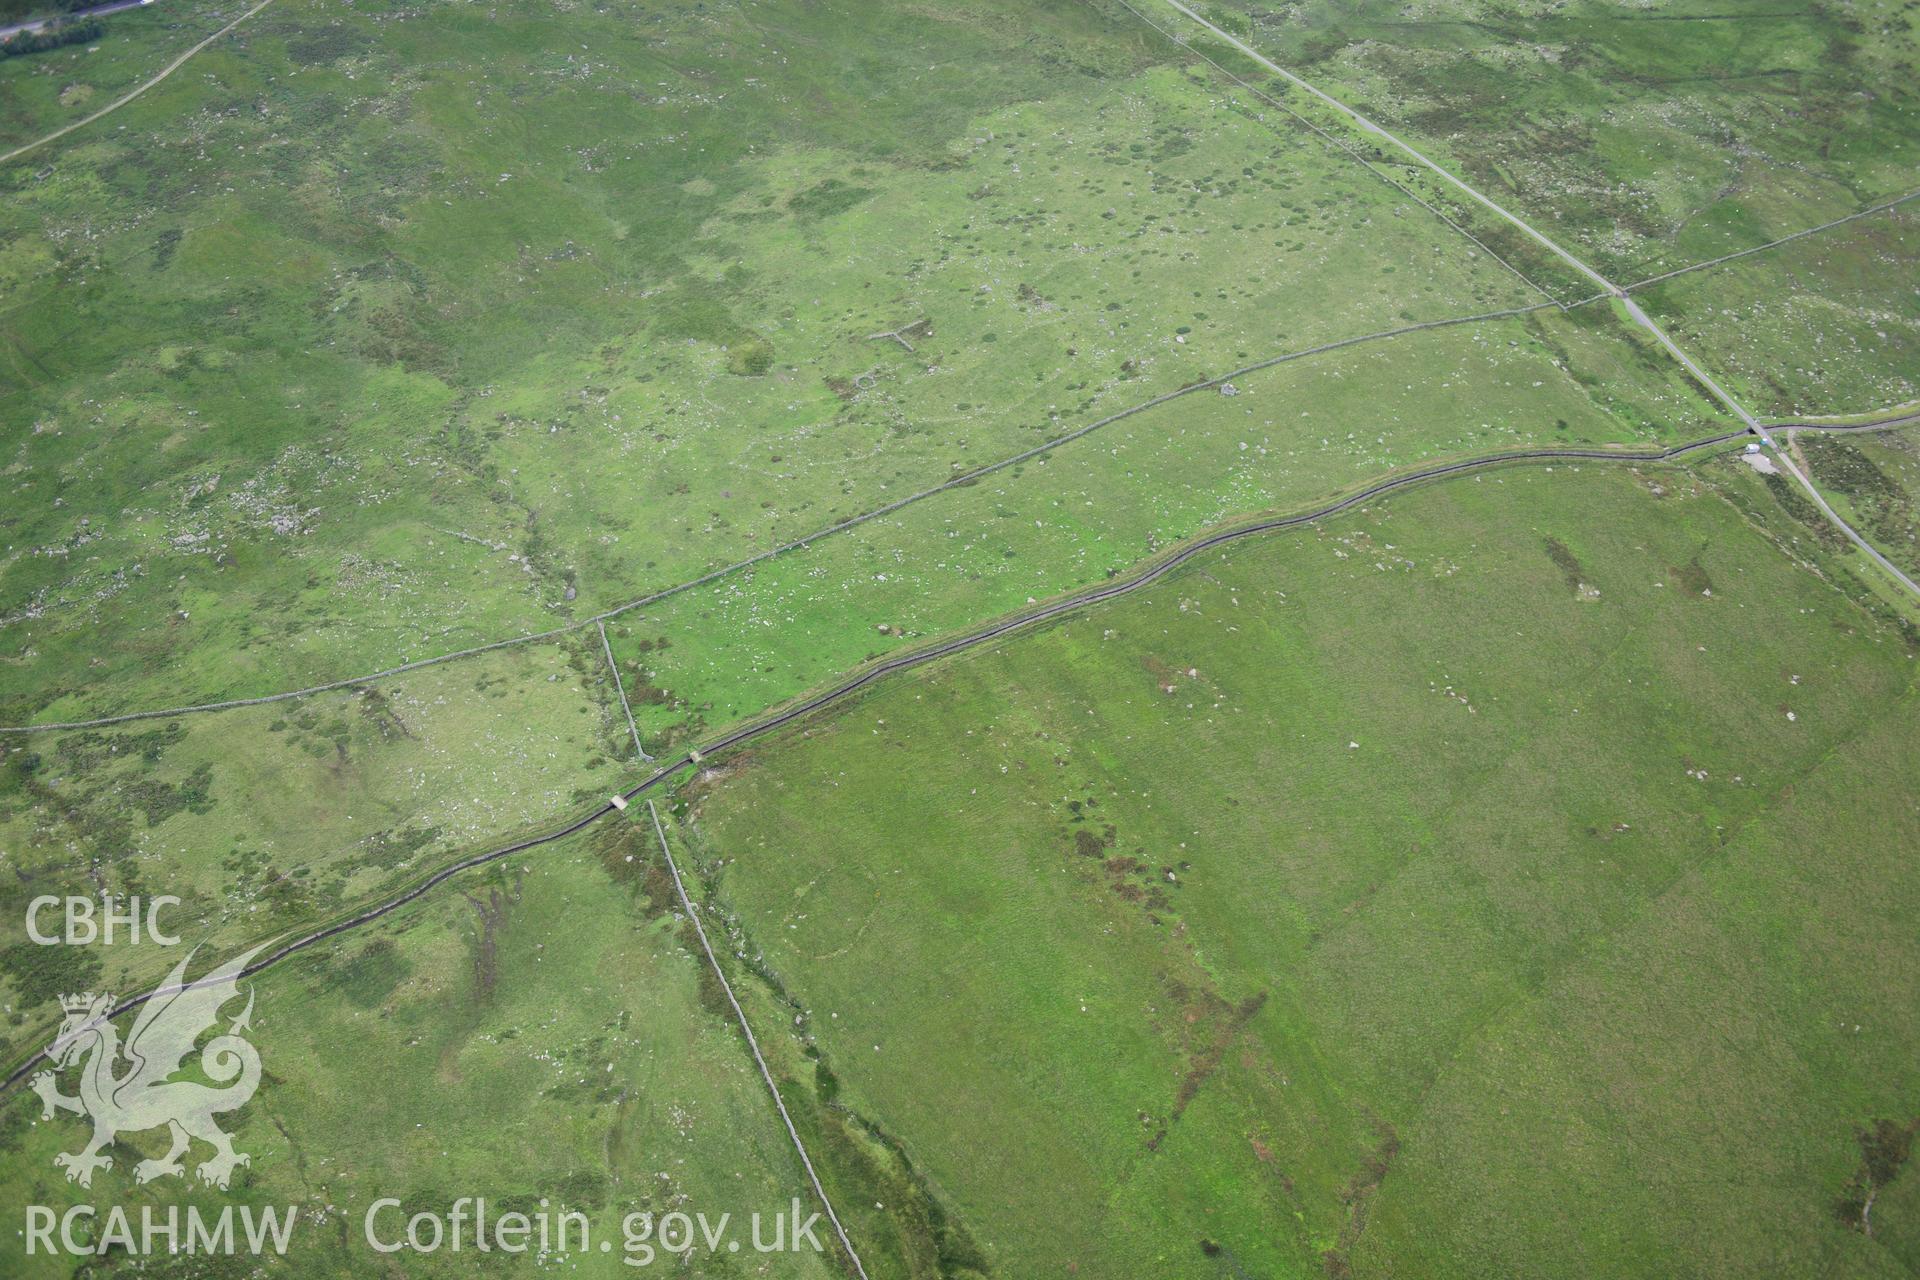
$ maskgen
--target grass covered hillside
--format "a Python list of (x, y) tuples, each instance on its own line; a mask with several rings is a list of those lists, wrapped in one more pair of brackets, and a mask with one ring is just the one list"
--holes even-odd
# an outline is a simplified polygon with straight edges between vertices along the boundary
[(7, 457), (0, 632), (11, 723), (297, 687), (571, 622), (824, 527), (1189, 382), (1290, 351), (1420, 322), (1535, 305), (1539, 294), (1418, 205), (1119, 10), (1067, 0), (1037, 6), (639, 5), (594, 12), (509, 4), (489, 16), (436, 8), (344, 14), (314, 0), (279, 0), (104, 122), (0, 169), (0, 362)]
[(1299, 535), (1240, 545), (1127, 600), (876, 692), (827, 721), (715, 766), (685, 793), (685, 821), (737, 946), (794, 1012), (796, 1053), (817, 1056), (815, 1091), (896, 1140), (1000, 1274), (1164, 1275), (1891, 1274), (1914, 1263), (1911, 1200), (1891, 1198), (1871, 1238), (1838, 1211), (1859, 1176), (1862, 1132), (1920, 1115), (1914, 961), (1903, 941), (1920, 893), (1907, 853), (1920, 838), (1904, 779), (1914, 748), (1912, 641), (1788, 559), (1728, 460), (1694, 473), (1526, 469), (1437, 485)]
[[(1916, 0), (895, 0), (154, 0), (7, 48), (0, 90), (0, 1276), (182, 1280), (681, 1275), (720, 1280), (1898, 1280), (1920, 1273), (1920, 801), (1920, 272)], [(113, 1221), (276, 1207), (296, 1215), (286, 1253), (144, 1248)], [(590, 1234), (528, 1250), (383, 1245), (427, 1221), (573, 1213)], [(55, 917), (139, 896), (185, 945), (41, 937)], [(766, 1250), (754, 1221), (816, 1213), (821, 1248)]]

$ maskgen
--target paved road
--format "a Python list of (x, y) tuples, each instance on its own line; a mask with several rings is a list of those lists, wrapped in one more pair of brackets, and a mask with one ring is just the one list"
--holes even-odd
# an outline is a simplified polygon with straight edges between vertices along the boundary
[(0, 42), (17, 34), (36, 31), (57, 23), (107, 15), (152, 4), (155, 0), (112, 0), (108, 2), (64, 14), (30, 20), (0, 27)]
[(1266, 69), (1344, 115), (1364, 131), (1382, 139), (1544, 247), (1623, 306), (1628, 315), (1655, 338), (1667, 352), (1771, 450), (1777, 463), (1793, 476), (1828, 518), (1857, 546), (1919, 599), (1920, 586), (1894, 565), (1841, 518), (1818, 492), (1811, 480), (1777, 444), (1767, 428), (1689, 356), (1625, 291), (1526, 221), (1500, 205), (1382, 126), (1263, 55), (1255, 47), (1205, 18), (1180, 0), (1163, 0), (1167, 4)]
[[(1820, 509), (1856, 545), (1915, 596), (1920, 598), (1920, 585), (1894, 564), (1838, 515), (1811, 482), (1811, 478), (1794, 463), (1787, 450), (1775, 447), (1773, 455), (1776, 462), (1793, 474)], [(1771, 435), (1762, 427), (1759, 432), (1771, 447), (1774, 443)]]
[(1517, 228), (1604, 291), (1614, 292), (1614, 286), (1597, 272), (1531, 225), (1459, 178), (1410, 144), (1364, 115), (1263, 55), (1256, 48), (1215, 24), (1179, 0), (1165, 0), (1174, 8), (1263, 67), (1345, 116), (1363, 130), (1395, 146), (1440, 178)]
[[(1129, 577), (1077, 593), (927, 647), (880, 662), (825, 691), (748, 724), (664, 764), (613, 800), (553, 831), (455, 862), (391, 899), (283, 945), (240, 971), (239, 977), (250, 977), (301, 951), (390, 914), (462, 872), (566, 839), (662, 785), (678, 772), (844, 700), (884, 678), (993, 641), (1007, 635), (1144, 588), (1205, 552), (1246, 538), (1304, 527), (1393, 492), (1436, 479), (1516, 464), (1591, 461), (1641, 464), (1660, 463), (1739, 440), (1748, 433), (1734, 430), (1659, 451), (1640, 452), (1600, 449), (1538, 449), (1503, 453), (1432, 466), (1388, 478), (1311, 511), (1249, 523), (1204, 537)], [(44, 1058), (44, 1050), (18, 1066), (0, 1084), (0, 1093), (14, 1086)], [(105, 1016), (115, 1018), (174, 988), (163, 988), (123, 1001)]]

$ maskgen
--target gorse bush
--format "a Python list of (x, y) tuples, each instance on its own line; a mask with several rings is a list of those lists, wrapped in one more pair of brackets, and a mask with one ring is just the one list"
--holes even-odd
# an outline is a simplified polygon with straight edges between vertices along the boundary
[(105, 25), (97, 19), (87, 19), (77, 22), (56, 24), (36, 31), (22, 32), (0, 43), (0, 57), (18, 57), (93, 40), (104, 34)]

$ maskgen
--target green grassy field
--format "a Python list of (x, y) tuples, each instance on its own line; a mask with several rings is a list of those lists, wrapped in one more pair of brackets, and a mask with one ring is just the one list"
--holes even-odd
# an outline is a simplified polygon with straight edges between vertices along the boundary
[[(1920, 100), (1913, 92), (1917, 32), (1907, 7), (1788, 11), (1759, 4), (1702, 6), (1686, 2), (1631, 9), (1599, 4), (1489, 11), (1445, 5), (1420, 10), (1206, 6), (1211, 21), (1391, 129), (1623, 286), (1736, 254), (1915, 193), (1913, 159), (1920, 144)], [(1909, 204), (1749, 257), (1648, 286), (1641, 301), (1757, 414), (1860, 413), (1913, 399), (1918, 300), (1905, 282), (1912, 249)], [(1383, 147), (1329, 107), (1288, 86), (1166, 5), (1149, 8), (1333, 134), (1442, 204), (1567, 300), (1594, 293), (1593, 284), (1391, 147)]]
[[(1006, 15), (991, 5), (894, 9), (883, 23), (843, 6), (763, 5), (719, 20), (673, 4), (594, 15), (509, 7), (488, 22), (402, 11), (379, 22), (289, 0), (261, 13), (147, 96), (61, 144), (55, 163), (0, 170), (0, 352), (10, 456), (0, 597), (9, 718), (71, 718), (104, 703), (155, 705), (296, 686), (568, 621), (812, 530), (1209, 373), (1335, 338), (1539, 301), (1538, 295), (1432, 215), (1122, 13), (1064, 0)], [(913, 350), (871, 334), (903, 328)], [(101, 654), (101, 631), (128, 642)]]
[(0, 1057), (13, 1058), (45, 1038), (56, 993), (107, 983), (121, 989), (157, 982), (178, 958), (155, 946), (44, 947), (26, 938), (26, 906), (39, 895), (173, 895), (183, 900), (165, 921), (183, 940), (226, 952), (323, 922), (349, 907), (380, 900), (461, 854), (498, 847), (518, 835), (552, 828), (631, 779), (631, 750), (596, 638), (591, 647), (574, 644), (523, 647), (405, 675), (371, 690), (341, 692), (289, 703), (8, 741), (0, 746), (0, 856), (9, 872), (0, 895), (0, 990), (11, 1024), (0, 1034)]
[[(164, 1132), (128, 1136), (88, 1191), (66, 1184), (51, 1157), (78, 1148), (86, 1132), (70, 1118), (38, 1123), (38, 1100), (10, 1098), (0, 1117), (0, 1200), (16, 1223), (23, 1204), (201, 1205), (296, 1205), (301, 1215), (292, 1246), (273, 1272), (304, 1277), (382, 1274), (466, 1276), (524, 1273), (535, 1257), (454, 1253), (379, 1255), (364, 1242), (364, 1214), (379, 1196), (443, 1214), (458, 1196), (487, 1196), (494, 1212), (579, 1209), (615, 1248), (539, 1257), (574, 1274), (820, 1277), (836, 1273), (829, 1259), (809, 1252), (769, 1256), (696, 1253), (686, 1269), (660, 1258), (651, 1271), (622, 1265), (622, 1219), (632, 1212), (772, 1213), (809, 1194), (799, 1164), (736, 1030), (690, 960), (691, 937), (651, 894), (660, 888), (645, 875), (652, 835), (611, 827), (484, 874), (254, 980), (256, 1043), (265, 1080), (232, 1129), (236, 1148), (254, 1157), (226, 1195), (168, 1178), (137, 1187), (132, 1166), (164, 1149)], [(248, 1276), (260, 1264), (250, 1258), (133, 1259), (122, 1253), (103, 1256), (87, 1275)], [(0, 1267), (18, 1277), (68, 1275), (72, 1259), (25, 1258), (20, 1235), (0, 1233)], [(403, 1236), (405, 1215), (386, 1210), (375, 1225), (383, 1243)]]
[[(82, 119), (154, 76), (174, 57), (245, 10), (246, 6), (224, 0), (159, 4), (115, 15), (99, 39), (0, 62), (0, 151), (6, 151)], [(53, 152), (44, 152), (21, 162), (42, 171), (55, 160)]]
[[(1542, 446), (1657, 450), (1738, 425), (1612, 302), (1567, 263), (1159, 0), (672, 0), (412, 6), (276, 0), (131, 105), (0, 168), (0, 726), (70, 720), (294, 689), (519, 635), (530, 643), (275, 704), (0, 740), (0, 1058), (11, 1067), (52, 1035), (61, 993), (148, 990), (180, 957), (167, 949), (34, 947), (24, 912), (38, 894), (178, 894), (172, 925), (210, 959), (338, 921), (459, 859), (560, 825), (643, 778), (593, 616), (884, 507), (895, 510), (608, 619), (608, 641), (646, 745), (674, 754), (875, 661), (1134, 571), (1203, 535), (1437, 463)], [(787, 1108), (874, 1279), (1881, 1275), (1920, 1272), (1920, 989), (1912, 770), (1920, 610), (1784, 477), (1731, 449), (1681, 465), (1518, 464), (1403, 491), (1308, 528), (1211, 552), (1133, 596), (907, 675), (700, 768), (661, 799), (673, 845)], [(776, 1212), (810, 1186), (636, 806), (570, 839), (463, 875), (254, 979), (264, 1082), (234, 1131), (255, 1160), (226, 1196), (132, 1177), (163, 1137), (131, 1134), (89, 1191), (52, 1164), (85, 1130), (18, 1087), (0, 1102), (0, 1274), (621, 1275), (625, 1212)], [(1907, 193), (1920, 158), (1914, 6), (1728, 3), (1276, 6), (1217, 0), (1206, 15), (1381, 122), (1623, 284), (1751, 248)], [(1920, 397), (1920, 304), (1910, 204), (1635, 290), (1647, 311), (1762, 417), (1867, 417)], [(159, 0), (90, 43), (0, 62), (0, 152), (100, 109), (245, 7)], [(24, 1257), (24, 1206), (298, 1204), (301, 1244), (287, 1261)], [(524, 1258), (371, 1254), (359, 1216), (378, 1195), (441, 1211), (460, 1195), (579, 1208), (613, 1247)], [(1790, 439), (1833, 506), (1915, 573), (1920, 450), (1915, 431)], [(849, 1275), (840, 1260), (716, 1251), (656, 1265), (712, 1277)]]
[(1916, 513), (1916, 501), (1920, 499), (1920, 434), (1909, 428), (1897, 431), (1846, 436), (1825, 436), (1802, 432), (1796, 438), (1797, 449), (1823, 492), (1842, 505), (1848, 520), (1894, 562), (1910, 573), (1920, 568), (1920, 513)]
[[(1920, 636), (1920, 602), (1856, 549), (1787, 476), (1741, 468), (1722, 484), (1726, 493), (1756, 527), (1767, 533), (1777, 551), (1822, 577), (1861, 608), (1912, 636)], [(1911, 429), (1879, 439), (1893, 442), (1894, 455), (1881, 454), (1892, 470), (1877, 479), (1851, 458), (1823, 447), (1830, 442), (1856, 452), (1863, 442), (1872, 447), (1872, 436), (1826, 438), (1797, 432), (1792, 443), (1803, 471), (1811, 470), (1808, 445), (1823, 459), (1824, 473), (1819, 482), (1857, 530), (1872, 539), (1880, 539), (1894, 557), (1902, 556), (1900, 530), (1903, 510), (1896, 485), (1904, 480), (1897, 455), (1911, 448)], [(1860, 503), (1854, 492), (1864, 493), (1867, 500)]]
[(1421, 332), (1280, 365), (1234, 379), (1234, 397), (1212, 388), (1105, 427), (1055, 451), (731, 579), (620, 619), (614, 642), (649, 739), (675, 742), (756, 713), (871, 658), (1112, 576), (1201, 533), (1254, 513), (1309, 507), (1386, 474), (1427, 463), (1535, 446), (1589, 446), (1620, 441), (1648, 449), (1725, 430), (1698, 393), (1671, 382), (1671, 366), (1591, 310)]
[[(537, 7), (486, 24), (403, 12), (375, 23), (289, 0), (268, 9), (111, 119), (0, 175), (13, 194), (0, 235), (1, 415), (10, 443), (0, 618), (0, 721), (73, 717), (283, 688), (561, 623), (1040, 443), (1160, 394), (1319, 343), (1533, 302), (1537, 296), (1423, 210), (1118, 11), (1061, 2), (997, 25), (995, 7), (905, 12), (878, 26), (848, 7), (763, 6), (716, 21), (678, 5), (588, 18), (589, 58)], [(1385, 469), (1531, 442), (1669, 442), (1713, 427), (1699, 397), (1627, 330), (1593, 309), (1415, 333), (1277, 366), (1163, 406), (796, 557), (613, 625), (645, 733), (657, 746), (754, 713), (886, 648), (1093, 581), (1235, 515), (1323, 498)], [(632, 774), (591, 628), (558, 641), (402, 676), (364, 692), (15, 742), (6, 749), (0, 820), (17, 905), (46, 892), (179, 893), (195, 936), (230, 946), (327, 920), (457, 858), (559, 821)], [(163, 956), (115, 952), (104, 973), (46, 974), (15, 913), (1, 929), (17, 1047), (41, 1034), (53, 978), (146, 982)], [(863, 96), (781, 42), (862, 62)], [(9, 84), (67, 75), (69, 51), (0, 67)], [(112, 49), (165, 45), (143, 13)], [(699, 57), (662, 63), (662, 43)]]
[[(1784, 7), (1766, 0), (1675, 0), (1627, 7), (1590, 0), (1564, 5), (1391, 4), (1269, 6), (1244, 0), (1194, 6), (1256, 45), (1264, 54), (1403, 135), (1495, 199), (1534, 221), (1621, 284), (1769, 241), (1912, 191), (1920, 138), (1915, 70), (1920, 34), (1911, 6), (1884, 0), (1848, 7)], [(1146, 10), (1199, 31), (1160, 0)]]
[(1696, 473), (1520, 469), (1427, 488), (1305, 535), (1240, 546), (1125, 602), (877, 691), (843, 713), (715, 766), (683, 799), (687, 832), (742, 951), (804, 1017), (795, 1041), (831, 1072), (834, 1101), (894, 1140), (1002, 1274), (1741, 1274), (1880, 1274), (1901, 1255), (1841, 1223), (1835, 1211), (1861, 1158), (1857, 1131), (1916, 1113), (1913, 957), (1901, 941), (1919, 889), (1905, 855), (1920, 837), (1900, 779), (1912, 751), (1914, 647), (1894, 622), (1855, 605), (1781, 550), (1794, 521), (1725, 460)]
[(1755, 414), (1773, 416), (1865, 414), (1920, 400), (1920, 294), (1913, 289), (1909, 266), (1920, 247), (1920, 231), (1911, 212), (1918, 202), (1780, 248), (1658, 284), (1640, 293), (1640, 300), (1694, 356), (1725, 372), (1727, 383)]

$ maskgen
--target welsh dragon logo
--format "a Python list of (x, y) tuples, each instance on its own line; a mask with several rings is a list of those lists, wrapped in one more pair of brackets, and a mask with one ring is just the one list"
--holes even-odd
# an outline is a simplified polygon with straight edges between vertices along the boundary
[[(64, 1020), (46, 1055), (55, 1069), (38, 1072), (30, 1082), (42, 1101), (45, 1120), (64, 1110), (90, 1117), (94, 1130), (83, 1150), (54, 1156), (69, 1180), (87, 1188), (96, 1170), (111, 1167), (112, 1157), (102, 1152), (120, 1134), (168, 1126), (172, 1145), (164, 1157), (139, 1161), (134, 1170), (138, 1183), (184, 1173), (183, 1158), (195, 1138), (214, 1147), (214, 1154), (196, 1167), (200, 1181), (225, 1190), (236, 1167), (250, 1163), (213, 1119), (242, 1107), (257, 1090), (261, 1069), (257, 1050), (240, 1034), (248, 1028), (254, 1000), (250, 988), (245, 1008), (223, 1034), (217, 1034), (200, 1049), (199, 1071), (215, 1085), (175, 1079), (204, 1032), (216, 1026), (221, 1008), (237, 997), (239, 974), (261, 948), (254, 948), (193, 983), (184, 981), (191, 951), (143, 1004), (123, 1046), (109, 1016), (115, 1005), (112, 995), (86, 993), (61, 997)], [(77, 1097), (58, 1092), (58, 1072), (82, 1062)]]

